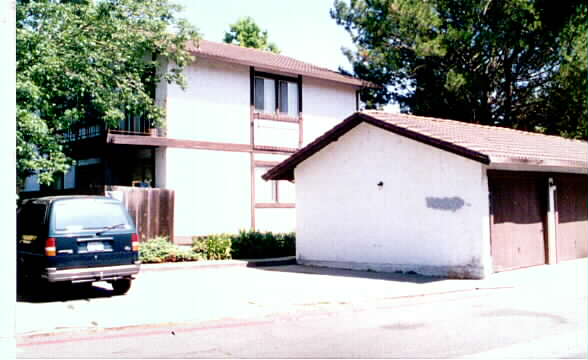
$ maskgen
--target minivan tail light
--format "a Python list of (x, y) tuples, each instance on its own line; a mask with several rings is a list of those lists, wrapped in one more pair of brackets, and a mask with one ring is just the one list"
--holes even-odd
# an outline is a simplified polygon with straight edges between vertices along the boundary
[(139, 237), (137, 233), (133, 233), (131, 238), (132, 242), (132, 251), (139, 251)]
[(45, 252), (46, 256), (56, 256), (56, 239), (52, 237), (48, 238), (47, 237), (45, 244)]

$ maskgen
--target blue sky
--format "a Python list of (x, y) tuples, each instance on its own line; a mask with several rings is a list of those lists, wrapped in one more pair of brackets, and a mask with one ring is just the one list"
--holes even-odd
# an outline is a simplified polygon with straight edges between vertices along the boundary
[(182, 5), (184, 9), (181, 16), (187, 19), (199, 29), (205, 39), (213, 41), (222, 41), (225, 31), (229, 30), (229, 25), (237, 21), (240, 17), (251, 16), (261, 28), (268, 31), (270, 41), (276, 43), (282, 54), (317, 65), (336, 70), (340, 65), (350, 71), (349, 63), (341, 51), (341, 47), (354, 48), (348, 33), (330, 17), (329, 11), (333, 4), (333, 0), (206, 0), (171, 0), (171, 2)]
[[(335, 70), (340, 66), (349, 71), (351, 67), (347, 59), (341, 52), (342, 47), (355, 48), (348, 33), (331, 18), (329, 12), (333, 5), (333, 0), (169, 0), (172, 2), (181, 5), (185, 8), (180, 15), (188, 20), (199, 29), (204, 39), (222, 42), (225, 32), (229, 30), (229, 25), (236, 22), (240, 17), (251, 16), (262, 29), (268, 31), (269, 39), (278, 46), (282, 54), (320, 66)], [(399, 112), (398, 104), (389, 104), (383, 108), (391, 112)]]

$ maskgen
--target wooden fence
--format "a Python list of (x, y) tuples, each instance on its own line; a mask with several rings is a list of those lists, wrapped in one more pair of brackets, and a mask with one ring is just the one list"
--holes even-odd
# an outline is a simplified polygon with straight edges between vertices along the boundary
[(136, 225), (141, 241), (145, 241), (157, 236), (166, 236), (171, 242), (174, 237), (174, 190), (154, 188), (145, 188), (118, 186), (107, 186), (98, 188), (81, 190), (53, 190), (38, 192), (23, 192), (19, 194), (21, 200), (29, 198), (45, 196), (72, 195), (103, 195), (115, 198), (121, 201), (125, 206)]
[(121, 186), (111, 186), (107, 188), (106, 194), (119, 199), (124, 203), (129, 213), (135, 222), (142, 242), (157, 236), (166, 236), (169, 240), (173, 240), (174, 206), (174, 190), (151, 188), (125, 187)]

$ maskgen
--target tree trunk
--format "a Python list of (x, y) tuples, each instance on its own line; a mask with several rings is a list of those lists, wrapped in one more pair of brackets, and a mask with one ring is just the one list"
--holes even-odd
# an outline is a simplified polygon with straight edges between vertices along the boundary
[(503, 119), (503, 125), (508, 127), (512, 127), (514, 122), (512, 118), (512, 107), (513, 85), (513, 75), (512, 70), (513, 60), (517, 53), (517, 49), (513, 49), (512, 54), (508, 55), (508, 51), (509, 50), (505, 49), (505, 59), (503, 64), (504, 76), (504, 96)]

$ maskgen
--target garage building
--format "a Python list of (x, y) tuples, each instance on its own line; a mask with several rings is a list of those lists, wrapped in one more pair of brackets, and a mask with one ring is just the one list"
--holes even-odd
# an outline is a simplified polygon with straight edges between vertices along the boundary
[(380, 271), (400, 271), (460, 278), (483, 278), (494, 272), (553, 263), (585, 257), (588, 252), (588, 146), (586, 142), (498, 127), (478, 125), (448, 120), (371, 111), (354, 114), (302, 149), (267, 172), (263, 179), (296, 181), (297, 259), (300, 264)]

